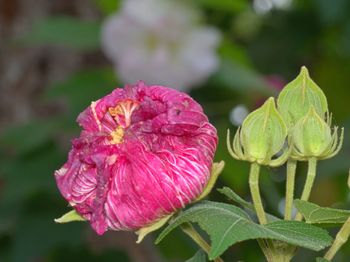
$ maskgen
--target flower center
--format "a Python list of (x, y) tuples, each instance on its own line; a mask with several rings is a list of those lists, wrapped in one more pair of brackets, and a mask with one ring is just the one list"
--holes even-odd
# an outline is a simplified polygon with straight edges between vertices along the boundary
[(117, 144), (121, 143), (124, 135), (124, 129), (122, 127), (118, 126), (115, 130), (110, 133), (111, 137), (112, 138), (110, 142), (113, 144)]
[(136, 110), (139, 106), (139, 102), (136, 101), (131, 99), (126, 99), (116, 103), (118, 104), (114, 107), (110, 107), (108, 110), (109, 114), (113, 117), (118, 125), (116, 129), (110, 133), (111, 137), (112, 137), (111, 142), (112, 144), (116, 144), (121, 143), (123, 138), (125, 129), (129, 127), (131, 123), (131, 116), (134, 110)]

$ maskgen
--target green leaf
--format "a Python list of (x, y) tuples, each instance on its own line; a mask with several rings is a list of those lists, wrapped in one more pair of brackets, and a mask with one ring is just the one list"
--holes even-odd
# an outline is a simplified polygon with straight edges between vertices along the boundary
[(248, 209), (254, 210), (254, 208), (253, 204), (243, 199), (231, 189), (228, 187), (224, 187), (220, 189), (217, 189), (220, 193), (224, 194), (227, 198), (231, 200)]
[(141, 228), (135, 232), (138, 236), (138, 238), (136, 242), (137, 243), (139, 244), (144, 238), (145, 237), (152, 232), (157, 230), (166, 224), (166, 223), (174, 214), (175, 213), (171, 213), (171, 214), (166, 216), (162, 218), (156, 222), (150, 225)]
[(176, 218), (172, 222), (157, 238), (156, 243), (158, 243), (172, 230), (183, 223), (188, 222), (198, 223), (201, 228), (208, 233), (211, 239), (211, 249), (209, 255), (209, 259), (213, 259), (219, 256), (230, 246), (238, 242), (250, 239), (271, 239), (283, 241), (290, 244), (303, 247), (317, 251), (322, 249), (331, 244), (332, 239), (325, 230), (319, 228), (302, 222), (292, 221), (276, 221), (263, 226), (252, 222), (244, 211), (236, 206), (220, 203), (206, 201), (194, 206), (182, 213)]
[[(247, 201), (243, 199), (236, 193), (231, 189), (227, 187), (224, 187), (220, 189), (217, 189), (219, 192), (223, 194), (231, 200), (237, 203), (243, 207), (252, 211), (255, 213), (255, 209), (252, 203)], [(267, 213), (266, 215), (269, 222), (280, 220), (279, 218)]]
[(346, 210), (338, 209), (331, 208), (321, 207), (317, 205), (306, 201), (300, 200), (295, 200), (294, 203), (299, 212), (303, 215), (307, 223), (314, 224), (336, 224), (340, 225), (344, 223), (348, 219), (350, 215), (350, 211)]
[(57, 223), (66, 223), (76, 221), (85, 221), (85, 219), (79, 215), (76, 211), (77, 210), (71, 210), (59, 218), (53, 220)]
[(291, 221), (279, 220), (266, 224), (264, 227), (274, 232), (277, 235), (272, 239), (280, 240), (290, 244), (299, 246), (307, 248), (312, 250), (317, 251), (321, 250), (328, 246), (332, 243), (332, 239), (326, 230), (302, 222), (296, 221)]
[(205, 252), (203, 250), (199, 250), (193, 257), (185, 261), (188, 262), (205, 262), (207, 261)]
[(54, 17), (50, 17), (36, 21), (33, 25), (31, 31), (21, 39), (19, 39), (20, 43), (31, 45), (58, 45), (84, 51), (89, 50), (93, 50), (99, 48), (100, 42), (100, 24), (95, 21), (83, 21), (76, 18), (65, 16), (58, 16)]

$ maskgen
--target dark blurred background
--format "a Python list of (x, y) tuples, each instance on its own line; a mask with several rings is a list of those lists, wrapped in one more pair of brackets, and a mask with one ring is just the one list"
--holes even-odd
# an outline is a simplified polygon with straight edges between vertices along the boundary
[[(276, 96), (283, 85), (293, 79), (304, 64), (309, 68), (311, 76), (325, 92), (336, 124), (345, 127), (345, 142), (341, 153), (332, 159), (320, 162), (316, 184), (310, 200), (323, 206), (350, 208), (349, 190), (346, 183), (350, 159), (350, 42), (350, 0), (253, 0), (193, 0), (179, 3), (179, 8), (162, 6), (164, 0), (145, 0), (142, 6), (138, 0), (0, 0), (0, 261), (22, 262), (95, 261), (133, 261), (137, 262), (184, 261), (193, 255), (198, 248), (181, 231), (175, 231), (158, 246), (153, 245), (156, 232), (139, 245), (135, 244), (136, 236), (131, 232), (110, 232), (99, 238), (86, 223), (55, 224), (52, 220), (70, 210), (56, 187), (53, 172), (65, 162), (71, 139), (80, 133), (75, 120), (78, 114), (93, 101), (110, 92), (117, 86), (122, 86), (132, 78), (170, 84), (189, 93), (201, 104), (221, 136), (216, 158), (227, 162), (217, 186), (227, 185), (249, 200), (247, 177), (249, 165), (231, 159), (226, 151), (225, 138), (227, 128), (234, 130), (248, 111), (253, 110), (269, 96)], [(283, 168), (264, 170), (261, 187), (267, 210), (278, 216), (282, 210), (285, 176)], [(255, 241), (249, 241), (232, 247), (223, 257), (228, 261), (264, 261)], [(106, 26), (105, 19), (110, 15), (121, 18), (124, 26), (116, 25), (111, 37), (101, 34)], [(305, 176), (305, 165), (299, 165), (296, 195), (300, 195)], [(350, 261), (350, 243), (347, 243), (334, 261)], [(294, 261), (313, 261), (314, 253), (301, 250)], [(209, 197), (214, 200), (227, 201), (217, 191)], [(164, 28), (156, 27), (165, 16)], [(144, 19), (144, 28), (134, 20)], [(208, 33), (196, 34), (203, 28), (209, 29)], [(185, 55), (183, 60), (178, 60), (180, 50)]]

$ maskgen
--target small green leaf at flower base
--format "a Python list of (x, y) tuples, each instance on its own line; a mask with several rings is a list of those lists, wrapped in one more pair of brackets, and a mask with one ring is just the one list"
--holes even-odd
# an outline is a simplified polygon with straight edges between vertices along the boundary
[(186, 262), (205, 262), (207, 261), (205, 252), (202, 250), (198, 250), (200, 251), (197, 251), (195, 255), (191, 258), (185, 261)]
[(332, 240), (327, 231), (317, 227), (302, 222), (294, 221), (275, 221), (264, 225), (260, 225), (253, 222), (243, 210), (235, 206), (227, 204), (207, 201), (205, 201), (191, 207), (177, 216), (162, 232), (157, 238), (156, 243), (158, 243), (168, 234), (179, 225), (188, 222), (198, 223), (201, 228), (209, 234), (211, 241), (211, 248), (209, 254), (209, 259), (213, 259), (219, 256), (230, 246), (238, 242), (251, 239), (268, 239), (279, 240), (290, 244), (307, 248), (313, 250), (318, 251), (330, 245)]
[(302, 67), (299, 75), (292, 81), (284, 87), (280, 93), (277, 101), (278, 109), (286, 123), (288, 127), (294, 126), (298, 120), (305, 116), (308, 112), (311, 106), (314, 106), (316, 112), (322, 119), (328, 111), (328, 106), (326, 97), (324, 93), (310, 77), (308, 71), (306, 67)]
[(59, 218), (53, 220), (57, 223), (66, 223), (76, 221), (85, 221), (85, 219), (79, 215), (76, 211), (77, 210), (72, 210), (70, 211)]
[(320, 224), (330, 226), (337, 226), (341, 225), (346, 222), (350, 215), (350, 211), (348, 210), (337, 209), (325, 207), (321, 207), (313, 203), (301, 200), (295, 200), (294, 202), (295, 206), (305, 219), (306, 223), (315, 224)]
[(136, 242), (137, 243), (139, 244), (144, 238), (146, 236), (150, 233), (155, 231), (162, 227), (162, 226), (166, 224), (166, 222), (175, 214), (173, 213), (171, 214), (166, 216), (162, 218), (156, 222), (146, 227), (144, 227), (135, 232), (138, 236), (138, 238)]
[(201, 194), (195, 201), (197, 201), (201, 200), (207, 196), (212, 190), (216, 182), (218, 177), (221, 173), (225, 165), (225, 161), (221, 161), (217, 163), (213, 163), (211, 171), (211, 175), (206, 187), (205, 188)]

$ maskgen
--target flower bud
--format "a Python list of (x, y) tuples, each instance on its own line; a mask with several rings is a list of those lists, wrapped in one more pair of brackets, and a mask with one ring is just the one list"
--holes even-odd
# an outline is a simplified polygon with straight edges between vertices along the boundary
[(327, 99), (323, 92), (317, 85), (310, 77), (307, 68), (303, 66), (301, 69), (300, 74), (292, 81), (284, 87), (280, 93), (277, 101), (278, 109), (286, 123), (288, 127), (295, 125), (298, 120), (305, 116), (308, 112), (311, 106), (314, 106), (315, 111), (322, 119), (328, 111)]
[(88, 220), (97, 234), (102, 234), (107, 230), (138, 230), (155, 224), (200, 196), (209, 181), (213, 159), (217, 144), (217, 131), (209, 122), (200, 105), (186, 94), (161, 86), (148, 86), (141, 82), (133, 86), (128, 86), (123, 89), (117, 88), (110, 94), (93, 103), (77, 119), (83, 129), (79, 137), (73, 140), (67, 163), (54, 173), (59, 190), (63, 196), (83, 219)]
[(292, 157), (301, 160), (306, 160), (312, 157), (319, 159), (324, 159), (329, 158), (333, 156), (340, 150), (342, 142), (343, 130), (339, 142), (338, 139), (338, 127), (334, 128), (333, 135), (330, 127), (328, 123), (321, 118), (312, 105), (309, 111), (306, 116), (300, 119), (293, 128), (290, 135), (293, 140), (293, 146)]
[(273, 166), (282, 164), (286, 160), (286, 156), (284, 153), (282, 158), (272, 160), (272, 157), (282, 150), (287, 136), (287, 128), (281, 116), (275, 106), (274, 98), (271, 97), (258, 109), (249, 114), (236, 134), (233, 143), (233, 150), (229, 143), (229, 136), (228, 139), (228, 147), (231, 154), (234, 158), (251, 162), (256, 162), (260, 164), (269, 165)]

